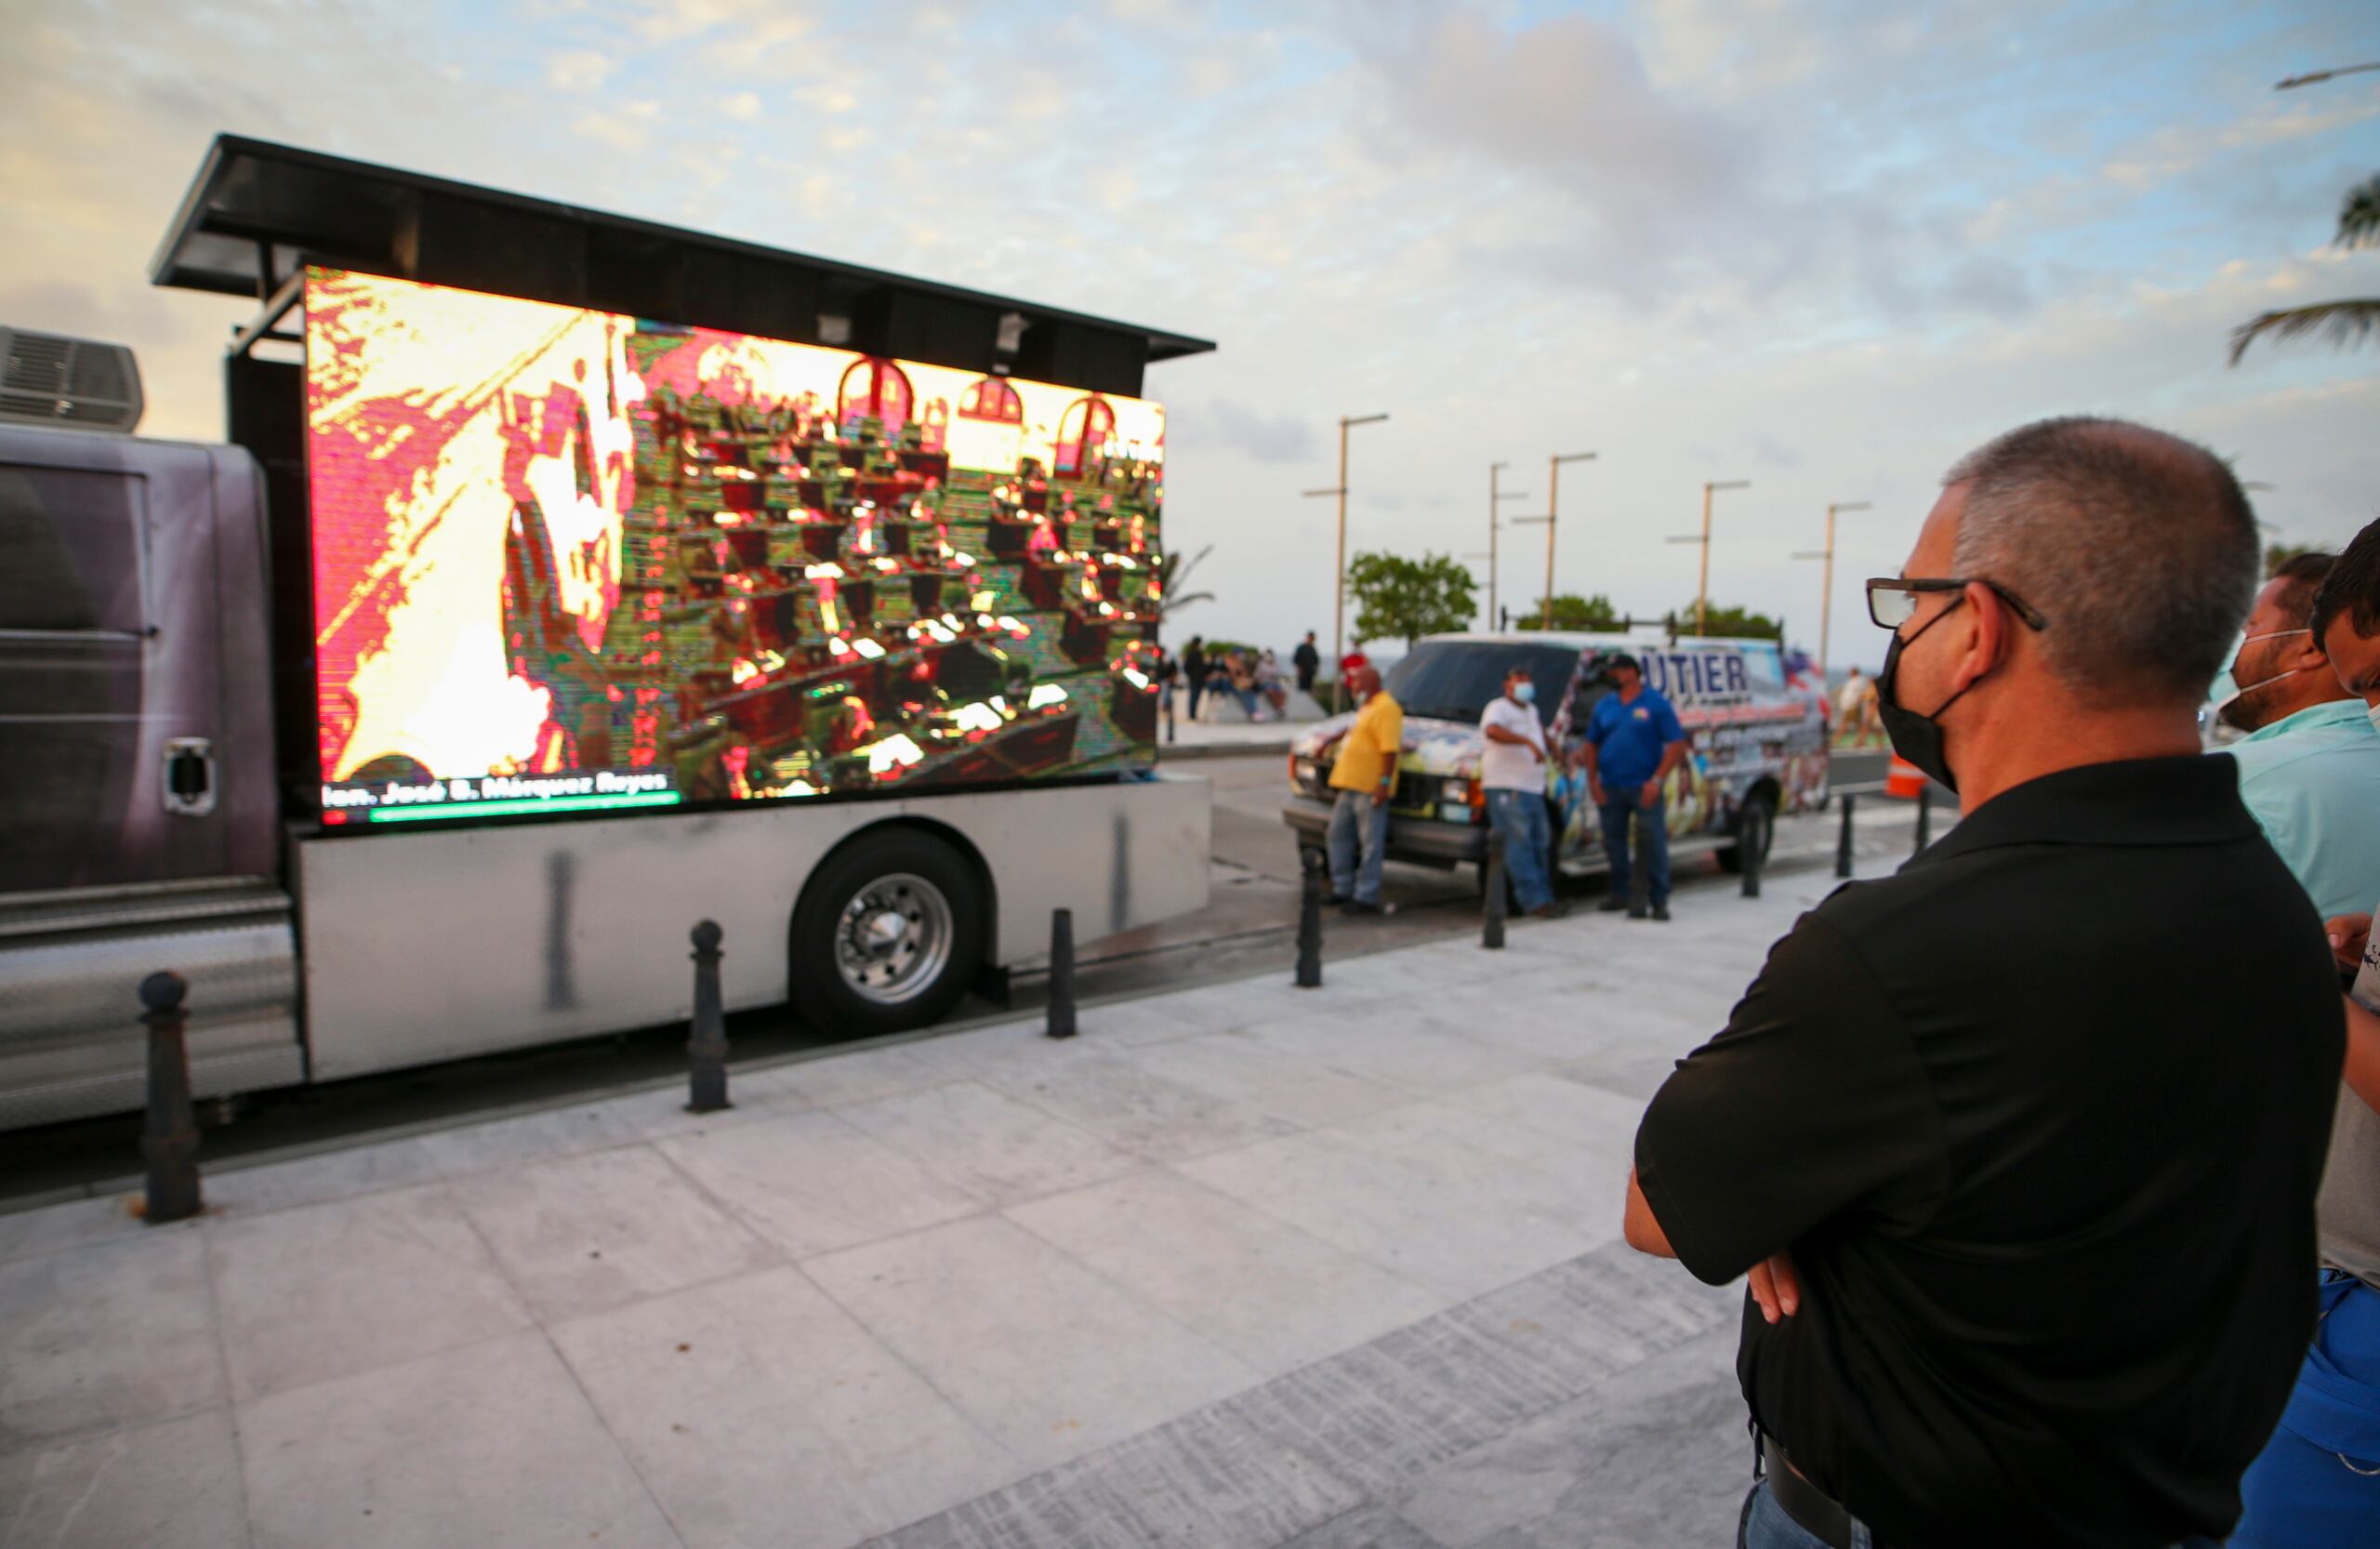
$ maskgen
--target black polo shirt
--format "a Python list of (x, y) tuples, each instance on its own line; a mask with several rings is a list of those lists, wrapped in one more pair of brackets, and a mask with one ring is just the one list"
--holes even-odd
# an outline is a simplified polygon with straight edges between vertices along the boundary
[(2314, 1202), (2342, 1067), (2344, 1027), (2335, 978), (2313, 907), (2241, 805), (2228, 759), (2176, 758), (2092, 765), (2036, 779), (1993, 799), (1890, 880), (1844, 885), (1782, 938), (1722, 1033), (1686, 1059), (1651, 1102), (1635, 1142), (1639, 1185), (1687, 1269), (1716, 1285), (1790, 1247), (1805, 1290), (1800, 1312), (1771, 1328), (1747, 1295), (1738, 1371), (1754, 1415), (1803, 1473), (1892, 1544), (2146, 1546), (2228, 1532), (2239, 1514), (2238, 1478), (2276, 1425), (2314, 1326)]

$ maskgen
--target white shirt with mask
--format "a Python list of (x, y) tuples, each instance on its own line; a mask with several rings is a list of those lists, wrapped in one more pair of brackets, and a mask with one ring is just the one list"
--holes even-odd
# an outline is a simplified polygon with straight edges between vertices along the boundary
[[(1479, 771), (1483, 788), (1544, 791), (1546, 782), (1545, 765), (1540, 756), (1532, 756), (1529, 747), (1542, 756), (1545, 749), (1544, 731), (1533, 706), (1518, 704), (1507, 695), (1499, 695), (1482, 714), (1481, 726), (1485, 745)], [(1497, 726), (1523, 738), (1529, 746), (1526, 748), (1484, 737), (1487, 729)]]

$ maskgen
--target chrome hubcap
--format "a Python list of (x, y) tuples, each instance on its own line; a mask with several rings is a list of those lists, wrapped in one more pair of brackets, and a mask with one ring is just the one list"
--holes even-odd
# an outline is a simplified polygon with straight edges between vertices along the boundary
[(881, 1004), (900, 1004), (923, 992), (935, 982), (949, 960), (955, 932), (948, 900), (935, 884), (915, 874), (902, 873), (878, 878), (853, 895), (840, 913), (836, 943), (838, 966), (847, 985), (863, 997)]

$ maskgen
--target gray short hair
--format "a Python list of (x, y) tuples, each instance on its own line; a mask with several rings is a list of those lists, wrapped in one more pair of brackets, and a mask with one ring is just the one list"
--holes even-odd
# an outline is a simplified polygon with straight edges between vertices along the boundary
[(1944, 478), (1945, 485), (1968, 484), (1952, 561), (1956, 576), (1997, 581), (2048, 619), (2039, 642), (2052, 673), (2086, 702), (2199, 697), (2218, 671), (2253, 603), (2260, 575), (2256, 526), (2248, 499), (2227, 463), (2201, 445), (2129, 421), (2079, 417), (2042, 420), (2007, 432), (1961, 460)]

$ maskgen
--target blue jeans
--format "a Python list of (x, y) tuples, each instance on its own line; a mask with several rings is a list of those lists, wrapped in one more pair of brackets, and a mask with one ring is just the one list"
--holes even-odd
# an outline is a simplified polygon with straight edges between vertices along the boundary
[(1387, 803), (1374, 803), (1370, 793), (1339, 789), (1326, 834), (1333, 896), (1366, 904), (1379, 902), (1388, 817)]
[[(1756, 1481), (1746, 1500), (1739, 1520), (1738, 1549), (1827, 1549), (1825, 1541), (1807, 1531), (1792, 1519), (1776, 1501), (1767, 1479)], [(1872, 1537), (1865, 1524), (1851, 1518), (1851, 1549), (1869, 1549)]]
[(2241, 1481), (2243, 1514), (2228, 1542), (2235, 1549), (2312, 1549), (2319, 1545), (2380, 1543), (2380, 1292), (2353, 1278), (2330, 1270), (2320, 1289), (2321, 1316), (2292, 1398), (2272, 1437)]
[(1614, 895), (1628, 895), (1633, 874), (1629, 826), (1630, 814), (1641, 813), (1642, 860), (1646, 873), (1647, 900), (1653, 905), (1665, 905), (1671, 893), (1671, 875), (1664, 801), (1659, 797), (1647, 803), (1642, 798), (1642, 782), (1621, 786), (1604, 781), (1606, 800), (1598, 808), (1604, 845), (1610, 867), (1610, 890)]
[(1485, 792), (1488, 814), (1493, 830), (1503, 839), (1506, 871), (1524, 912), (1548, 906), (1554, 900), (1547, 871), (1550, 847), (1550, 829), (1544, 800), (1540, 792), (1527, 790), (1490, 789)]

